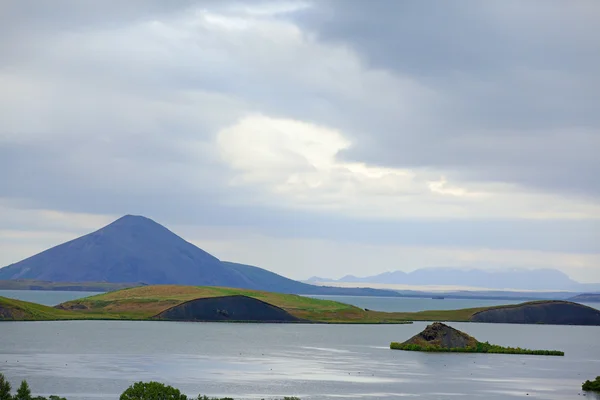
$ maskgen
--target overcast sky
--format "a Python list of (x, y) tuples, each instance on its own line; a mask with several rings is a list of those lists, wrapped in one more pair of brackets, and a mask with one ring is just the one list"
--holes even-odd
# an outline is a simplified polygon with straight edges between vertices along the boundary
[(58, 0), (50, 2), (10, 0), (0, 3), (0, 267), (99, 228), (124, 214), (146, 215), (220, 258), (257, 265), (290, 277), (370, 275), (386, 271), (447, 266), (490, 268), (558, 268), (581, 282), (600, 282), (600, 4), (597, 0), (397, 1), (269, 1)]

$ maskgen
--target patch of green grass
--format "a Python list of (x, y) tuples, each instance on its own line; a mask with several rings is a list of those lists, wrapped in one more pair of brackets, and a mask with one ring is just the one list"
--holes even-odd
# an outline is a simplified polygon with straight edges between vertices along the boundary
[(191, 300), (234, 295), (241, 295), (260, 300), (283, 309), (292, 315), (305, 321), (322, 323), (389, 324), (409, 323), (413, 321), (443, 321), (468, 322), (477, 312), (492, 309), (488, 307), (454, 310), (436, 310), (416, 312), (390, 312), (367, 311), (358, 307), (331, 300), (324, 300), (296, 295), (241, 289), (218, 287), (204, 287), (173, 285), (154, 285), (134, 287), (96, 295), (63, 303), (58, 308), (54, 308), (6, 299), (8, 309), (15, 309), (11, 316), (4, 316), (0, 311), (0, 320), (46, 320), (69, 319), (124, 319), (139, 320), (150, 319), (169, 308)]
[(281, 308), (301, 319), (313, 322), (338, 323), (379, 323), (383, 321), (391, 323), (407, 323), (404, 319), (394, 318), (391, 314), (366, 311), (358, 307), (330, 300), (322, 300), (296, 295), (241, 289), (217, 287), (202, 287), (167, 285), (158, 285), (132, 288), (93, 296), (65, 303), (62, 306), (78, 313), (115, 313), (134, 316), (138, 318), (150, 318), (171, 307), (193, 299), (238, 295), (254, 298)]
[(477, 342), (475, 346), (460, 348), (449, 348), (438, 346), (430, 346), (407, 343), (402, 343), (392, 342), (389, 348), (396, 350), (431, 352), (445, 352), (468, 353), (483, 353), (506, 354), (520, 354), (535, 355), (558, 356), (564, 356), (564, 352), (555, 350), (533, 350), (520, 348), (504, 347), (497, 345), (490, 344), (489, 342)]
[[(18, 300), (2, 297), (0, 297), (0, 320), (27, 321), (56, 320), (85, 319), (93, 319), (98, 318), (92, 315), (87, 315), (75, 313), (66, 310), (62, 310), (34, 303)], [(113, 319), (120, 317), (115, 315), (106, 315), (102, 318)]]

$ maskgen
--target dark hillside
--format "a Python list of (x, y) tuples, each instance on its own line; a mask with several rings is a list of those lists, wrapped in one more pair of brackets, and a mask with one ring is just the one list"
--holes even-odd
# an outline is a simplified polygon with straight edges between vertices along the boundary
[(297, 322), (301, 320), (293, 316), (283, 309), (257, 299), (241, 295), (234, 295), (230, 296), (196, 299), (175, 306), (162, 312), (154, 318), (175, 321), (233, 321), (256, 322)]
[(511, 323), (528, 324), (545, 324), (568, 325), (600, 325), (600, 310), (589, 307), (580, 304), (564, 301), (540, 301), (538, 302), (532, 302), (516, 305), (503, 306), (489, 309), (475, 313), (470, 320), (474, 322)]

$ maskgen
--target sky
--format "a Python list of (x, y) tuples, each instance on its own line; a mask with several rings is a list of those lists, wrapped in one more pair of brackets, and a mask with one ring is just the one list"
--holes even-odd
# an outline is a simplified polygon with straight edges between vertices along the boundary
[(221, 259), (257, 265), (297, 280), (315, 276), (371, 275), (387, 271), (435, 267), (483, 268), (557, 268), (580, 282), (600, 282), (600, 2), (593, 0), (398, 1), (394, 0), (244, 1), (80, 0), (6, 0), (0, 6), (0, 267), (96, 229), (127, 213), (148, 216)]

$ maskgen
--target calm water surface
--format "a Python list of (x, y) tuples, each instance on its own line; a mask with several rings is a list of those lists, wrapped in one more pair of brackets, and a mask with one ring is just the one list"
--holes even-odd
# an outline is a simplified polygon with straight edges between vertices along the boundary
[(98, 292), (76, 291), (52, 291), (30, 290), (0, 290), (0, 296), (22, 300), (52, 306), (68, 301), (99, 294)]
[[(423, 329), (426, 324), (376, 326), (326, 325), (240, 324), (102, 321), (65, 321), (61, 322), (0, 322), (0, 369), (14, 385), (26, 378), (39, 395), (60, 394), (71, 400), (96, 399), (115, 399), (130, 384), (139, 380), (159, 380), (177, 386), (190, 396), (200, 393), (216, 396), (230, 396), (241, 399), (256, 399), (295, 395), (305, 399), (397, 399), (405, 397), (423, 399), (514, 399), (518, 398), (551, 399), (579, 398), (581, 381), (600, 375), (600, 327), (550, 326), (452, 323), (456, 327), (482, 340), (503, 345), (566, 351), (566, 357), (468, 354), (434, 354), (394, 351), (388, 349), (389, 342), (405, 340)], [(335, 299), (368, 308), (386, 311), (417, 311), (423, 309), (459, 308), (498, 304), (485, 300), (451, 300), (345, 297)], [(0, 291), (1, 295), (52, 305), (68, 300), (93, 294), (86, 292)]]
[(0, 369), (15, 386), (22, 379), (27, 379), (37, 394), (48, 395), (53, 393), (66, 396), (69, 400), (88, 399), (115, 399), (132, 382), (140, 380), (160, 380), (180, 388), (188, 395), (205, 394), (247, 399), (256, 399), (295, 395), (305, 399), (398, 399), (404, 397), (423, 399), (514, 399), (521, 398), (544, 399), (578, 399), (582, 380), (597, 376), (600, 370), (600, 327), (471, 324), (458, 322), (452, 325), (480, 339), (503, 345), (564, 350), (566, 357), (469, 354), (432, 354), (388, 350), (389, 341), (406, 339), (422, 330), (426, 324), (374, 326), (330, 325), (240, 324), (106, 321), (65, 321), (61, 322), (0, 322)]

